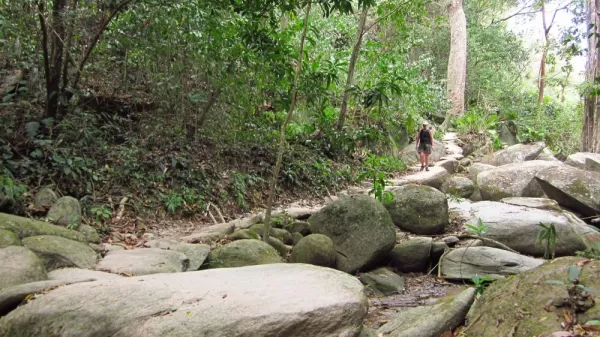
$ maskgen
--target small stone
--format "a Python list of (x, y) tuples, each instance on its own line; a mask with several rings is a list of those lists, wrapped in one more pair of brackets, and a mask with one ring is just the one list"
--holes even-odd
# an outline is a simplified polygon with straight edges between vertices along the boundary
[(52, 189), (46, 187), (39, 190), (36, 194), (34, 198), (34, 209), (39, 212), (44, 212), (48, 211), (57, 200), (58, 199), (55, 193)]
[(442, 241), (448, 245), (448, 246), (452, 246), (459, 242), (460, 240), (455, 236), (448, 236), (443, 238), (442, 237)]
[(99, 243), (101, 242), (101, 238), (96, 229), (91, 226), (87, 225), (83, 225), (79, 226), (79, 232), (80, 232), (85, 235), (85, 236), (89, 242), (94, 243)]
[(400, 293), (404, 288), (404, 278), (394, 273), (386, 268), (380, 268), (373, 271), (366, 273), (364, 273), (359, 276), (359, 280), (364, 284), (372, 290), (385, 296), (388, 296), (396, 293)]
[(75, 225), (79, 225), (81, 221), (82, 212), (80, 204), (78, 200), (74, 198), (69, 196), (64, 196), (66, 197), (59, 198), (50, 209), (48, 214), (48, 218), (52, 220), (55, 224), (65, 226)]

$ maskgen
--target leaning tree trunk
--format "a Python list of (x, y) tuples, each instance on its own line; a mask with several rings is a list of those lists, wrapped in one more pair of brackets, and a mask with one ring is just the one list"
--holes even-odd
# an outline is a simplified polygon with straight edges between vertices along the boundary
[(446, 118), (442, 127), (448, 126), (450, 116), (459, 116), (465, 111), (465, 93), (467, 65), (467, 34), (466, 19), (463, 7), (462, 0), (450, 0), (447, 6), (448, 12), (451, 36), (451, 41), (447, 75), (447, 96), (451, 103), (451, 107), (447, 112)]
[[(588, 89), (584, 97), (584, 114), (582, 136), (582, 151), (600, 153), (600, 139), (599, 120), (600, 109), (598, 95), (594, 90)], [(597, 45), (599, 41), (598, 36), (600, 33), (600, 18), (598, 11), (600, 8), (600, 0), (587, 0), (587, 7), (588, 33), (588, 53), (586, 75), (586, 80), (590, 89), (597, 81), (597, 75), (600, 64), (600, 60)]]
[(350, 60), (348, 67), (347, 79), (343, 95), (337, 129), (341, 131), (343, 127), (347, 113), (348, 102), (349, 96), (349, 91), (352, 84), (354, 80), (354, 76), (355, 68), (359, 53), (361, 48), (365, 25), (368, 13), (368, 8), (366, 5), (361, 14), (357, 31), (357, 35), (354, 47), (353, 48)]
[[(51, 39), (51, 45), (47, 78), (47, 110), (46, 115), (49, 117), (56, 117), (58, 113), (59, 109), (61, 94), (60, 90), (61, 80), (61, 75), (63, 64), (63, 56), (65, 45), (65, 13), (67, 5), (67, 0), (55, 0), (52, 12), (52, 22), (50, 35)], [(45, 50), (47, 51), (47, 46)]]
[(303, 24), (303, 29), (300, 44), (297, 67), (291, 89), (291, 102), (285, 119), (281, 126), (279, 143), (276, 163), (269, 186), (269, 190), (263, 235), (263, 239), (265, 242), (269, 242), (270, 225), (270, 221), (276, 187), (277, 182), (282, 163), (285, 144), (286, 127), (291, 119), (297, 102), (297, 93), (298, 81), (302, 71), (303, 61), (304, 47), (309, 24), (309, 18), (311, 7), (311, 2), (308, 2), (305, 11), (305, 16)]

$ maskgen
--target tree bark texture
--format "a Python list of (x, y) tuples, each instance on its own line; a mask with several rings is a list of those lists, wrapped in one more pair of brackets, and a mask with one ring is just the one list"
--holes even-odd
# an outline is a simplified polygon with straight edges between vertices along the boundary
[(588, 41), (588, 54), (586, 68), (586, 80), (588, 88), (584, 97), (584, 109), (582, 139), (582, 151), (600, 153), (600, 127), (599, 123), (600, 117), (600, 104), (597, 93), (592, 88), (597, 85), (598, 69), (600, 66), (600, 59), (598, 53), (598, 45), (600, 30), (600, 17), (598, 12), (600, 5), (600, 0), (587, 0)]
[(467, 36), (466, 17), (463, 8), (462, 0), (450, 0), (448, 4), (448, 13), (451, 36), (451, 42), (448, 66), (447, 91), (448, 99), (453, 103), (447, 114), (456, 116), (461, 115), (465, 109), (465, 93), (466, 83), (467, 61)]

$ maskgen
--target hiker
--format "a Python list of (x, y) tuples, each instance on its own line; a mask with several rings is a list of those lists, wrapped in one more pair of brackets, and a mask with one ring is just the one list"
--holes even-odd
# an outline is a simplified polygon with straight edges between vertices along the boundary
[(429, 154), (434, 150), (433, 141), (433, 135), (432, 131), (428, 129), (428, 122), (424, 121), (420, 130), (416, 137), (416, 149), (420, 156), (421, 170), (422, 172), (424, 169), (429, 172)]

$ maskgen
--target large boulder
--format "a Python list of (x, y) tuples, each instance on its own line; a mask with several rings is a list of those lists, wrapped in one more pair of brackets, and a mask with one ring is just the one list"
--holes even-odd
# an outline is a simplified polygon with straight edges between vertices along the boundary
[(434, 188), (439, 189), (447, 178), (450, 177), (450, 173), (443, 167), (439, 166), (433, 166), (427, 171), (418, 172), (417, 174), (413, 174), (397, 179), (391, 181), (391, 186), (385, 188), (389, 190), (396, 188), (393, 186), (401, 186), (409, 184), (414, 184), (430, 186)]
[(189, 265), (189, 259), (183, 254), (179, 252), (154, 248), (142, 248), (144, 249), (124, 250), (116, 250), (108, 252), (106, 256), (96, 265), (96, 270), (106, 272), (128, 276), (134, 276), (164, 273), (172, 273), (183, 272), (187, 270)]
[(18, 236), (18, 235), (13, 232), (8, 230), (0, 229), (0, 248), (4, 248), (10, 246), (19, 246), (21, 245), (21, 241)]
[(424, 272), (428, 265), (432, 247), (432, 238), (426, 237), (418, 237), (414, 238), (411, 238), (396, 245), (390, 253), (389, 255), (392, 265), (402, 272)]
[(39, 212), (43, 212), (48, 211), (57, 200), (58, 199), (54, 191), (48, 187), (44, 187), (37, 192), (34, 197), (34, 209)]
[(395, 228), (389, 213), (383, 205), (371, 197), (363, 195), (352, 195), (333, 202), (326, 206), (309, 218), (310, 223), (313, 233), (327, 235), (333, 242), (337, 252), (336, 265), (337, 269), (350, 273), (369, 267), (380, 261), (393, 248), (396, 238)]
[(556, 167), (563, 164), (558, 162), (542, 161), (534, 160), (521, 163), (509, 164), (481, 172), (477, 177), (477, 184), (484, 200), (493, 200), (497, 201), (503, 198), (510, 197), (540, 197), (544, 196), (544, 192), (534, 177), (540, 171), (552, 167)]
[(394, 224), (401, 229), (417, 234), (429, 235), (442, 233), (449, 222), (448, 211), (448, 203), (445, 195), (434, 188), (427, 186), (413, 184), (409, 184), (392, 189), (395, 198), (386, 206)]
[(470, 204), (466, 203), (461, 203), (456, 210), (466, 221), (467, 225), (477, 226), (479, 218), (486, 227), (485, 237), (498, 241), (522, 254), (534, 256), (543, 256), (545, 251), (544, 244), (536, 241), (537, 236), (541, 228), (540, 223), (548, 225), (554, 224), (558, 240), (555, 246), (556, 256), (572, 255), (587, 248), (583, 240), (591, 242), (600, 242), (599, 233), (593, 228), (577, 218), (572, 213), (561, 211), (554, 211), (507, 204), (501, 202), (483, 201)]
[(400, 311), (396, 314), (390, 316), (388, 322), (377, 331), (379, 336), (402, 337), (434, 337), (445, 336), (445, 332), (453, 330), (459, 326), (463, 325), (465, 317), (475, 298), (475, 288), (468, 288), (460, 293), (456, 296), (442, 299), (438, 304), (405, 309)]
[(375, 293), (380, 295), (387, 296), (397, 293), (401, 293), (404, 289), (404, 278), (393, 272), (387, 268), (379, 268), (370, 272), (364, 273), (359, 276), (359, 280)]
[(190, 244), (169, 240), (153, 240), (145, 243), (144, 246), (150, 248), (157, 248), (165, 250), (170, 250), (182, 253), (189, 259), (189, 265), (187, 270), (192, 271), (199, 270), (202, 265), (210, 252), (210, 246), (205, 244)]
[(541, 142), (536, 143), (524, 144), (517, 144), (509, 147), (497, 152), (495, 152), (483, 157), (481, 160), (482, 163), (497, 166), (499, 166), (516, 163), (533, 160), (541, 153), (546, 146)]
[(596, 161), (600, 161), (600, 154), (596, 153), (583, 152), (579, 152), (569, 155), (566, 160), (565, 164), (584, 170), (588, 170), (593, 171), (600, 172), (600, 170), (595, 170), (594, 167), (585, 163), (590, 159)]
[(16, 285), (38, 281), (45, 280), (47, 279), (46, 271), (42, 262), (32, 251), (24, 247), (16, 246), (12, 246), (0, 249), (0, 270), (4, 271), (0, 275), (0, 289)]
[(535, 177), (548, 197), (557, 201), (561, 205), (588, 216), (594, 216), (600, 213), (600, 174), (587, 171), (566, 165), (548, 168), (537, 173)]
[(41, 257), (47, 270), (51, 270), (66, 267), (75, 267), (85, 269), (93, 269), (97, 261), (97, 255), (95, 251), (87, 245), (79, 242), (56, 236), (36, 236), (23, 239), (23, 245), (31, 250)]
[(82, 212), (81, 206), (78, 200), (74, 198), (69, 196), (65, 196), (60, 198), (53, 204), (48, 213), (48, 218), (54, 223), (58, 225), (67, 226), (74, 224), (78, 226), (81, 221)]
[(208, 255), (207, 264), (207, 268), (226, 268), (278, 263), (282, 262), (281, 257), (275, 248), (268, 244), (260, 240), (238, 240), (217, 248)]
[(445, 193), (464, 198), (467, 198), (472, 195), (475, 189), (475, 183), (468, 178), (461, 176), (450, 176), (442, 185), (440, 190)]
[(0, 229), (11, 231), (17, 234), (20, 238), (24, 238), (32, 236), (49, 235), (58, 236), (77, 241), (87, 243), (87, 238), (82, 233), (59, 226), (54, 225), (44, 222), (23, 217), (2, 213), (0, 213)]
[[(569, 297), (565, 286), (547, 283), (559, 281), (568, 284), (567, 272), (570, 267), (582, 262), (584, 258), (572, 257), (565, 257), (554, 260), (542, 266), (516, 276), (497, 281), (490, 285), (474, 305), (468, 317), (469, 325), (462, 331), (467, 336), (489, 337), (506, 336), (522, 337), (541, 336), (549, 336), (556, 331), (563, 331), (561, 324), (565, 319), (563, 311), (564, 307), (555, 307), (562, 303), (564, 299)], [(590, 320), (597, 320), (600, 316), (600, 298), (596, 290), (600, 288), (600, 261), (595, 260), (583, 265), (579, 283), (594, 290), (591, 294), (595, 299), (596, 305), (584, 312), (577, 313), (577, 322), (584, 323)], [(575, 336), (570, 334), (561, 336)]]
[(334, 243), (328, 236), (321, 234), (311, 234), (301, 239), (293, 248), (290, 257), (290, 262), (295, 263), (300, 263), (311, 264), (326, 267), (335, 267), (337, 254)]
[(361, 330), (368, 303), (361, 283), (354, 277), (332, 269), (296, 264), (274, 264), (239, 268), (217, 269), (184, 273), (151, 275), (75, 284), (55, 289), (37, 299), (19, 307), (0, 320), (0, 335), (17, 337), (34, 336), (90, 337), (101, 336), (130, 337), (197, 336), (226, 337), (261, 336), (283, 337), (293, 336), (329, 337), (333, 336), (348, 337), (357, 336)]
[(450, 279), (466, 279), (470, 280), (474, 275), (487, 276), (493, 279), (498, 279), (508, 275), (518, 274), (542, 265), (544, 260), (528, 257), (508, 251), (490, 247), (467, 247), (455, 249), (443, 256), (440, 262), (440, 272), (443, 277)]
[(474, 163), (469, 167), (468, 178), (474, 182), (475, 183), (477, 183), (477, 177), (481, 172), (495, 168), (495, 166), (476, 162), (477, 163)]
[[(419, 162), (419, 155), (415, 147), (415, 144), (409, 144), (402, 150), (400, 154), (400, 158), (405, 164), (410, 165), (415, 164)], [(443, 142), (435, 140), (434, 143), (434, 148), (432, 152), (429, 157), (430, 163), (434, 163), (438, 161), (442, 157), (446, 155), (446, 148)]]

